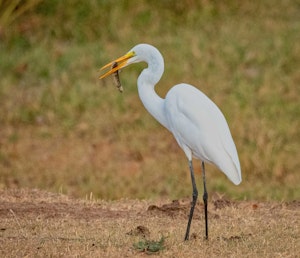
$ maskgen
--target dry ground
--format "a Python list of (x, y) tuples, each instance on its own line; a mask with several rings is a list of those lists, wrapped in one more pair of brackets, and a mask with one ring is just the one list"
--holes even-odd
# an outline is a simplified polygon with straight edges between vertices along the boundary
[(153, 240), (158, 240), (165, 236), (165, 249), (156, 254), (165, 257), (299, 257), (300, 245), (299, 217), (300, 213), (300, 201), (284, 202), (231, 201), (220, 196), (211, 196), (209, 204), (209, 221), (210, 237), (209, 242), (203, 239), (204, 232), (203, 221), (203, 207), (200, 200), (196, 210), (191, 232), (191, 240), (187, 242), (183, 241), (189, 207), (189, 199), (185, 199), (172, 201), (168, 200), (144, 201), (134, 200), (122, 200), (110, 202), (95, 200), (92, 195), (87, 201), (71, 198), (65, 195), (51, 193), (38, 190), (14, 189), (0, 190), (0, 235), (1, 257), (119, 257), (147, 256), (147, 252), (140, 252), (134, 248), (134, 244), (144, 239)]

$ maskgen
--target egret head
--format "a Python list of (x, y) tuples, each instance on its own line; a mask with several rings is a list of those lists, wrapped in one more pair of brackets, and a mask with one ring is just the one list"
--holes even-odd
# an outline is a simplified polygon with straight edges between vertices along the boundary
[[(104, 78), (125, 67), (133, 63), (143, 62), (143, 61), (149, 64), (153, 64), (154, 67), (158, 66), (158, 64), (162, 64), (163, 67), (163, 59), (161, 55), (158, 50), (154, 47), (150, 45), (146, 44), (139, 44), (134, 47), (128, 52), (124, 55), (109, 63), (102, 67), (100, 70), (106, 69), (106, 68), (110, 67), (110, 70), (101, 76), (100, 75), (100, 79)], [(117, 63), (118, 64), (113, 67), (111, 66), (115, 63)]]

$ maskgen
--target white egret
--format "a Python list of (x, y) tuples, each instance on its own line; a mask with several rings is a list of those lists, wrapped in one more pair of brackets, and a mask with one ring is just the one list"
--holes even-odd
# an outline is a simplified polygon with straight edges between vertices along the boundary
[(227, 123), (225, 117), (215, 103), (199, 90), (191, 85), (183, 83), (174, 86), (169, 91), (164, 99), (157, 95), (154, 88), (160, 79), (164, 71), (164, 61), (162, 56), (156, 48), (147, 44), (139, 44), (134, 47), (125, 55), (102, 67), (101, 70), (110, 67), (112, 68), (99, 78), (101, 79), (133, 63), (142, 62), (146, 62), (149, 66), (143, 70), (139, 76), (137, 82), (139, 96), (143, 104), (150, 114), (173, 134), (177, 142), (184, 152), (188, 160), (192, 184), (192, 200), (190, 212), (185, 236), (185, 240), (189, 240), (189, 233), (194, 210), (198, 195), (193, 169), (192, 158), (201, 159), (204, 190), (203, 196), (205, 217), (205, 236), (207, 240), (208, 238), (207, 202), (208, 196), (206, 188), (205, 169), (205, 162), (215, 164), (236, 186), (242, 182), (240, 164), (236, 148)]

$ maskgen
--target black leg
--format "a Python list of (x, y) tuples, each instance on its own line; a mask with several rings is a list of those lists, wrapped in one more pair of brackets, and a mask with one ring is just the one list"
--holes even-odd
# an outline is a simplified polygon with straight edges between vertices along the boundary
[(205, 170), (205, 166), (203, 161), (202, 163), (202, 171), (203, 181), (204, 189), (203, 198), (204, 204), (205, 220), (205, 238), (208, 239), (208, 226), (207, 205), (208, 194), (206, 188)]
[(193, 191), (192, 198), (191, 208), (190, 211), (189, 218), (188, 222), (185, 236), (185, 240), (187, 240), (189, 239), (189, 235), (191, 223), (193, 216), (194, 210), (196, 203), (198, 195), (198, 191), (196, 185), (194, 173), (193, 168), (192, 161), (189, 161), (189, 165), (191, 177)]

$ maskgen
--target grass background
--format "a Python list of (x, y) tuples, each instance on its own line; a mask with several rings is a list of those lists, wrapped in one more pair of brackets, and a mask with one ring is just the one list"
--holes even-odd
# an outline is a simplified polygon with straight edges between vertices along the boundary
[[(98, 81), (98, 68), (126, 52), (135, 45), (142, 42), (153, 44), (161, 51), (165, 59), (165, 73), (156, 90), (163, 97), (173, 84), (185, 82), (195, 85), (205, 93), (221, 108), (228, 122), (239, 153), (242, 168), (243, 182), (237, 188), (212, 166), (208, 166), (208, 192), (219, 192), (236, 199), (291, 200), (300, 198), (299, 154), (300, 144), (299, 123), (300, 65), (300, 1), (263, 0), (258, 2), (222, 1), (104, 1), (54, 0), (43, 1), (8, 24), (1, 24), (0, 33), (0, 187), (35, 187), (82, 197), (91, 194), (101, 199), (174, 197), (191, 196), (191, 185), (186, 158), (171, 135), (152, 118), (143, 107), (136, 92), (136, 79), (144, 64), (139, 64), (127, 68), (120, 74), (125, 92), (120, 95), (110, 80)], [(201, 185), (200, 164), (195, 162), (199, 189)]]

